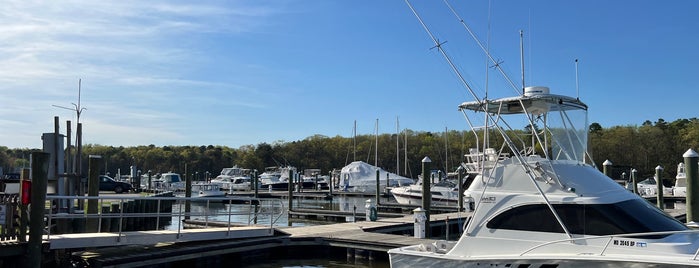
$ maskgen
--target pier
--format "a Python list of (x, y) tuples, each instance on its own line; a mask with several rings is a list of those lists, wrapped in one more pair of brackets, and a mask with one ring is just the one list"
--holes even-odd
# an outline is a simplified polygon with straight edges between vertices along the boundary
[[(414, 238), (412, 234), (414, 220), (411, 214), (398, 218), (380, 219), (376, 221), (364, 221), (300, 227), (280, 227), (274, 228), (274, 236), (253, 237), (242, 239), (229, 239), (190, 243), (182, 243), (155, 246), (151, 245), (95, 249), (72, 253), (74, 258), (78, 258), (92, 267), (135, 267), (143, 265), (154, 265), (188, 260), (199, 259), (206, 263), (210, 257), (220, 258), (219, 262), (227, 256), (238, 259), (249, 253), (255, 256), (270, 254), (280, 249), (303, 248), (330, 247), (343, 250), (352, 257), (363, 258), (378, 258), (389, 249), (409, 245), (435, 242), (431, 239), (422, 239)], [(457, 231), (469, 213), (449, 213), (433, 215), (432, 228), (440, 229), (443, 234), (447, 230), (454, 231), (452, 239), (457, 239), (460, 235)], [(354, 256), (358, 254), (363, 256)]]
[[(63, 265), (81, 263), (86, 267), (130, 267), (191, 261), (198, 262), (210, 257), (215, 259), (232, 254), (242, 259), (251, 254), (271, 254), (280, 248), (290, 251), (300, 248), (314, 247), (322, 249), (330, 247), (334, 251), (339, 250), (361, 258), (383, 257), (388, 249), (428, 241), (413, 236), (415, 218), (408, 214), (381, 212), (377, 221), (366, 221), (363, 212), (353, 216), (351, 222), (306, 226), (279, 226), (277, 220), (281, 217), (318, 217), (324, 213), (329, 217), (347, 217), (347, 212), (327, 211), (299, 208), (290, 211), (284, 206), (286, 202), (280, 198), (259, 198), (241, 205), (242, 197), (210, 198), (195, 200), (198, 208), (188, 212), (184, 210), (186, 201), (193, 202), (195, 198), (175, 197), (170, 195), (142, 196), (135, 194), (123, 194), (82, 198), (94, 201), (101, 207), (116, 209), (71, 214), (49, 209), (45, 210), (46, 227), (41, 239), (42, 257), (42, 267), (57, 267)], [(431, 226), (436, 234), (451, 234), (451, 239), (457, 239), (468, 213), (434, 214)], [(1, 267), (22, 267), (21, 262), (27, 251), (28, 243), (13, 240), (0, 243)], [(76, 196), (47, 196), (47, 204), (59, 202), (66, 199), (76, 199)], [(150, 209), (130, 211), (123, 209), (139, 202)], [(95, 228), (58, 228), (59, 222), (71, 226), (84, 226), (91, 222)], [(149, 226), (144, 230), (127, 230), (126, 226)], [(162, 221), (173, 224), (163, 230)], [(151, 221), (155, 223), (143, 224)]]

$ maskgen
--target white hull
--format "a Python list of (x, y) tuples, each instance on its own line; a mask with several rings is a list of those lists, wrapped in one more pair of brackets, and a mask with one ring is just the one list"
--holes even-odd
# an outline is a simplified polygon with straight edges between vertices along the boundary
[(689, 261), (685, 259), (667, 260), (663, 262), (662, 260), (645, 260), (621, 258), (605, 258), (602, 256), (587, 257), (583, 256), (571, 256), (567, 258), (559, 256), (524, 257), (520, 256), (494, 256), (490, 258), (448, 258), (444, 256), (440, 257), (436, 256), (412, 255), (403, 253), (399, 254), (392, 253), (393, 250), (389, 252), (391, 268), (416, 267), (435, 267), (446, 268), (457, 267), (461, 268), (504, 267), (545, 267), (568, 268), (587, 268), (591, 267), (612, 268), (639, 268), (652, 267), (656, 268), (663, 267), (688, 267), (699, 266), (696, 261)]
[[(393, 196), (399, 204), (410, 205), (422, 205), (422, 198), (421, 194), (399, 193), (393, 189), (391, 192)], [(440, 198), (432, 197), (431, 201), (431, 205), (436, 206), (458, 206), (458, 198), (449, 197), (451, 198)]]
[(413, 184), (414, 182), (412, 179), (400, 176), (396, 174), (388, 172), (382, 169), (360, 161), (355, 161), (342, 168), (340, 175), (338, 186), (338, 189), (349, 192), (376, 193), (377, 189), (376, 172), (379, 171), (379, 192), (385, 192), (387, 187), (394, 187)]
[(226, 197), (226, 192), (220, 190), (217, 184), (193, 184), (192, 187), (192, 197), (199, 198), (200, 198)]

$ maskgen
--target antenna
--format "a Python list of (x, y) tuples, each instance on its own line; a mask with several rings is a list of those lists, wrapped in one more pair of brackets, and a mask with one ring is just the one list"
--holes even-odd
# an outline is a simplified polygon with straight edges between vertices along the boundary
[(578, 68), (578, 59), (575, 59), (575, 70), (576, 74), (575, 78), (576, 88), (576, 99), (580, 100), (579, 99), (579, 91)]
[(523, 31), (524, 30), (520, 30), (520, 43), (521, 63), (521, 70), (522, 90), (522, 94), (524, 94), (524, 90), (526, 86), (525, 81), (524, 54), (523, 32)]
[(55, 107), (69, 110), (74, 111), (76, 112), (77, 120), (76, 125), (79, 124), (80, 120), (80, 116), (82, 112), (83, 111), (87, 109), (82, 107), (81, 106), (81, 79), (79, 79), (79, 89), (78, 100), (78, 104), (72, 103), (70, 104), (73, 104), (74, 108), (72, 108), (56, 105), (51, 105)]

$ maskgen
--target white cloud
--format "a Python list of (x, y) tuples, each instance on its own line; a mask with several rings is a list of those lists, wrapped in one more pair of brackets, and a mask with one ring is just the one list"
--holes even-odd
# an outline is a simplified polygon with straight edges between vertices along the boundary
[[(183, 1), (37, 1), (9, 0), (0, 5), (0, 66), (4, 67), (0, 75), (0, 125), (20, 128), (23, 135), (19, 137), (3, 131), (0, 135), (3, 145), (25, 147), (29, 139), (53, 128), (50, 124), (53, 115), (74, 117), (74, 112), (62, 110), (51, 105), (72, 107), (71, 103), (77, 103), (77, 80), (83, 78), (82, 105), (88, 109), (84, 114), (86, 122), (90, 122), (94, 134), (113, 138), (114, 143), (135, 130), (143, 134), (143, 141), (176, 140), (181, 138), (176, 129), (167, 125), (169, 120), (180, 117), (176, 114), (178, 106), (192, 99), (222, 100), (196, 93), (202, 90), (218, 91), (222, 88), (231, 88), (252, 94), (256, 91), (243, 85), (234, 85), (223, 82), (202, 81), (189, 74), (195, 66), (205, 64), (209, 56), (197, 46), (197, 38), (207, 34), (231, 35), (254, 32), (261, 29), (267, 21), (266, 17), (282, 12), (277, 2), (200, 1), (196, 4)], [(234, 100), (227, 104), (251, 108), (259, 108), (264, 106), (254, 102)], [(46, 126), (37, 122), (48, 122)]]

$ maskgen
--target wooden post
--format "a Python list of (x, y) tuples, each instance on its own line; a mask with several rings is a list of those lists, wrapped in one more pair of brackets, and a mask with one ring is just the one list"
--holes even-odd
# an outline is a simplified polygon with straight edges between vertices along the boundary
[(606, 159), (603, 163), (603, 171), (604, 175), (611, 178), (610, 171), (611, 173), (610, 167), (613, 165), (611, 161), (607, 160)]
[(258, 180), (257, 171), (255, 170), (253, 170), (252, 175), (253, 179), (252, 181), (254, 189), (254, 197), (257, 198), (258, 198), (259, 185), (258, 184), (259, 178)]
[[(192, 194), (192, 182), (193, 178), (187, 178), (187, 164), (185, 164), (185, 196), (186, 198), (191, 198)], [(191, 201), (188, 199), (186, 200), (185, 201), (185, 220), (186, 220), (190, 219), (191, 209)]]
[(31, 154), (32, 181), (31, 192), (31, 200), (32, 208), (30, 212), (29, 230), (30, 228), (29, 239), (27, 246), (28, 267), (33, 268), (40, 268), (42, 263), (42, 239), (44, 227), (44, 214), (47, 186), (50, 154), (41, 152), (35, 152)]
[(329, 183), (329, 193), (331, 197), (333, 194), (333, 189), (334, 183), (333, 172), (331, 171), (329, 175), (330, 180)]
[(293, 202), (293, 191), (294, 185), (293, 170), (289, 168), (288, 173), (288, 208), (290, 212), (292, 210)]
[(376, 169), (376, 189), (375, 198), (377, 206), (379, 204), (380, 192), (380, 171), (377, 166)]
[[(90, 155), (88, 165), (88, 196), (93, 197), (99, 196), (99, 178), (100, 168), (102, 165), (102, 157), (98, 155)], [(94, 233), (98, 232), (99, 224), (98, 218), (89, 218), (96, 216), (99, 211), (98, 202), (100, 200), (94, 199), (89, 199), (87, 202), (87, 209), (86, 211), (88, 216), (86, 224), (86, 232), (90, 232)]]
[(662, 210), (664, 209), (663, 189), (662, 178), (662, 173), (663, 169), (660, 165), (655, 168), (656, 174), (655, 172), (655, 176), (657, 184), (657, 195), (656, 193), (657, 199), (657, 207)]
[(431, 159), (426, 156), (422, 161), (422, 208), (425, 212), (426, 219), (425, 226), (425, 237), (429, 238), (431, 234), (430, 229), (430, 220), (431, 194), (430, 190), (431, 180), (431, 176), (430, 167)]
[(463, 166), (460, 165), (458, 169), (458, 196), (458, 211), (463, 211), (464, 209), (463, 199), (464, 197), (463, 193), (464, 191), (463, 186), (464, 170)]
[(685, 171), (687, 183), (686, 198), (686, 219), (687, 223), (695, 222), (699, 216), (699, 197), (695, 195), (699, 189), (699, 173), (698, 166), (699, 154), (690, 148), (688, 151), (683, 154), (684, 161), (685, 165)]
[(631, 171), (631, 175), (632, 187), (633, 193), (638, 194), (637, 177), (637, 171), (636, 169), (632, 169)]
[[(392, 195), (391, 194), (389, 189), (390, 181), (390, 176), (389, 172), (386, 172), (386, 181), (385, 194), (388, 196)], [(377, 207), (379, 204), (380, 203), (377, 203)], [(401, 180), (396, 180), (399, 181)]]

